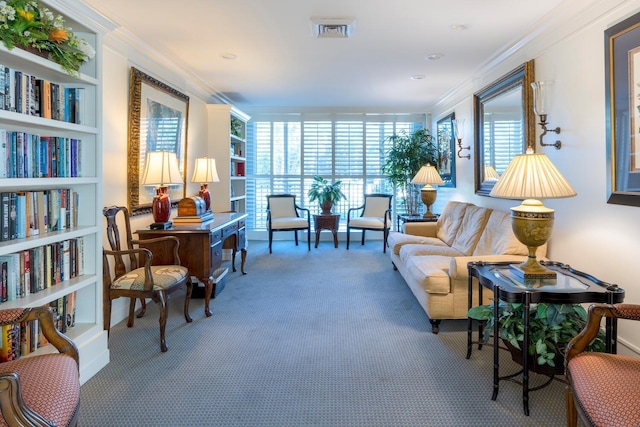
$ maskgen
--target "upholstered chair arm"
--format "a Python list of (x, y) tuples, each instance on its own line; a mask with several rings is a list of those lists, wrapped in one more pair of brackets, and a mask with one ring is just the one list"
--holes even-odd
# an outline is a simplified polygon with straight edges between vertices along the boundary
[[(153, 258), (153, 254), (150, 250), (143, 248), (133, 249), (118, 251), (111, 251), (104, 249), (102, 250), (104, 255), (120, 256), (132, 254), (136, 254), (143, 258), (144, 258), (144, 265), (143, 267), (145, 276), (144, 287), (145, 290), (149, 290), (153, 289), (154, 284), (153, 280), (153, 276), (151, 271), (151, 267)], [(107, 265), (106, 258), (105, 260), (105, 266)]]
[(307, 220), (310, 220), (310, 210), (306, 208), (304, 208), (296, 204), (294, 206), (297, 211), (306, 212), (306, 214)]
[(153, 247), (162, 244), (162, 246), (168, 245), (169, 250), (173, 256), (173, 261), (169, 264), (176, 265), (181, 265), (179, 254), (179, 247), (180, 243), (178, 238), (174, 236), (162, 236), (164, 237), (159, 237), (141, 240), (132, 240), (131, 243), (150, 250), (153, 252)]
[(18, 374), (14, 372), (0, 373), (0, 407), (2, 412), (2, 416), (8, 425), (13, 426), (40, 426), (55, 427), (55, 424), (47, 420), (29, 408), (25, 403), (22, 396)]
[(58, 331), (55, 327), (52, 310), (48, 307), (45, 306), (41, 307), (8, 309), (0, 310), (0, 325), (7, 325), (38, 320), (43, 334), (47, 339), (58, 351), (71, 357), (79, 364), (79, 354), (76, 346), (70, 339)]
[(351, 208), (348, 209), (347, 216), (347, 222), (349, 222), (351, 218), (351, 213), (356, 211), (361, 210), (365, 208), (365, 207), (364, 203), (363, 205), (357, 207)]
[(568, 344), (565, 355), (565, 366), (574, 357), (585, 350), (590, 343), (594, 340), (597, 335), (600, 328), (602, 317), (636, 320), (640, 320), (640, 305), (630, 304), (593, 304), (589, 307), (588, 314), (588, 319), (585, 328)]

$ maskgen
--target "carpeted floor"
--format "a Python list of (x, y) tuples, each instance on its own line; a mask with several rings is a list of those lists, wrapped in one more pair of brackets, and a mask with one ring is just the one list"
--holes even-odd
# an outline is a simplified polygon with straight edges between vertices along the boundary
[[(111, 363), (82, 386), (80, 426), (389, 426), (564, 426), (564, 385), (557, 381), (542, 390), (530, 393), (531, 416), (523, 416), (520, 385), (503, 380), (497, 400), (492, 402), (492, 349), (487, 347), (466, 359), (466, 321), (443, 321), (439, 335), (432, 334), (428, 319), (397, 271), (393, 271), (388, 255), (382, 255), (380, 242), (369, 242), (363, 247), (356, 243), (346, 252), (343, 241), (337, 250), (328, 241), (308, 252), (305, 244), (297, 247), (291, 242), (274, 242), (274, 253), (269, 255), (266, 242), (250, 242), (246, 276), (229, 272), (225, 290), (212, 302), (213, 317), (204, 317), (202, 300), (191, 301), (192, 324), (186, 324), (181, 313), (182, 294), (174, 294), (169, 303), (171, 310), (167, 327), (168, 353), (160, 353), (156, 305), (148, 305), (148, 314), (129, 330), (123, 321), (112, 328), (110, 341)], [(500, 361), (504, 373), (517, 370), (506, 354)], [(544, 379), (532, 374), (534, 384)]]

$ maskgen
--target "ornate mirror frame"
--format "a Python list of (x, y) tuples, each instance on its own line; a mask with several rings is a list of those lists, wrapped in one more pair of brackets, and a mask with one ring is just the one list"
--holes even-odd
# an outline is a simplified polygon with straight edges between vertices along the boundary
[(474, 94), (474, 136), (475, 160), (474, 164), (475, 190), (477, 195), (488, 196), (496, 182), (496, 178), (487, 177), (485, 173), (485, 165), (492, 163), (489, 158), (494, 153), (488, 151), (492, 147), (485, 147), (485, 143), (491, 136), (491, 129), (486, 124), (485, 118), (486, 108), (489, 103), (495, 103), (519, 93), (520, 110), (513, 110), (517, 114), (521, 114), (522, 122), (522, 140), (520, 144), (513, 144), (516, 149), (513, 155), (524, 153), (527, 146), (535, 147), (535, 116), (533, 108), (533, 92), (531, 84), (534, 80), (534, 62), (532, 60), (523, 64), (482, 89)]
[[(128, 138), (128, 203), (130, 214), (135, 215), (151, 213), (151, 205), (155, 192), (154, 188), (142, 186), (142, 182), (147, 152), (156, 150), (173, 151), (177, 154), (182, 177), (182, 184), (169, 186), (169, 193), (173, 207), (177, 206), (178, 201), (185, 197), (186, 185), (187, 130), (188, 126), (189, 97), (182, 93), (135, 68), (131, 66), (130, 74)], [(170, 121), (169, 126), (163, 125)], [(163, 136), (158, 134), (164, 132)]]
[(437, 121), (436, 126), (437, 145), (438, 149), (437, 156), (437, 167), (438, 171), (445, 183), (442, 187), (456, 187), (455, 156), (455, 142), (453, 126), (453, 121), (455, 118), (455, 113), (451, 113), (443, 117)]

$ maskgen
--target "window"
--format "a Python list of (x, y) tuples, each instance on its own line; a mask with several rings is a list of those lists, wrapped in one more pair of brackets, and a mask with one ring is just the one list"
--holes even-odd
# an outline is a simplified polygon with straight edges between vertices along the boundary
[(334, 212), (341, 215), (341, 225), (346, 224), (347, 209), (363, 205), (365, 193), (392, 193), (393, 189), (381, 171), (388, 142), (388, 137), (402, 131), (411, 133), (424, 127), (426, 116), (422, 114), (397, 114), (393, 115), (371, 114), (302, 114), (272, 115), (256, 115), (248, 124), (247, 147), (247, 211), (249, 215), (248, 229), (266, 230), (266, 196), (270, 194), (285, 193), (295, 194), (297, 203), (301, 206), (310, 208), (312, 213), (319, 212), (316, 202), (309, 204), (307, 193), (315, 175), (319, 175), (331, 181), (342, 180), (342, 188), (347, 200), (334, 205)]

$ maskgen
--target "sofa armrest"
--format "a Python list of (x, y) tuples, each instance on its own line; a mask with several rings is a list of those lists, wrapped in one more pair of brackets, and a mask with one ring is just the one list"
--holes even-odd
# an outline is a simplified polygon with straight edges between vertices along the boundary
[(404, 224), (404, 233), (414, 235), (428, 237), (437, 237), (437, 222), (408, 222)]
[(480, 261), (489, 262), (511, 262), (518, 263), (523, 262), (527, 258), (526, 256), (508, 255), (483, 255), (481, 256), (474, 256), (452, 257), (450, 263), (449, 274), (452, 280), (466, 280), (468, 277), (468, 263)]

